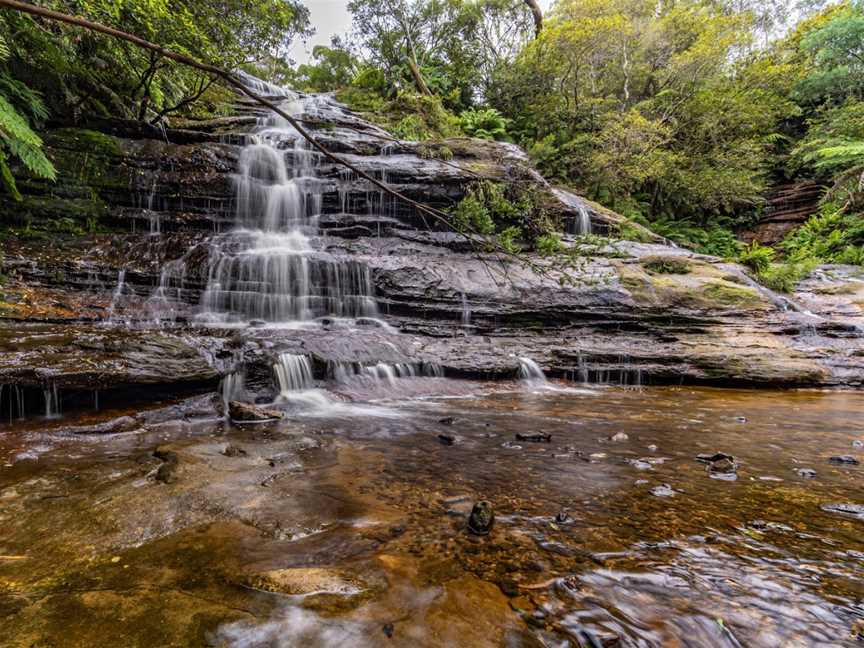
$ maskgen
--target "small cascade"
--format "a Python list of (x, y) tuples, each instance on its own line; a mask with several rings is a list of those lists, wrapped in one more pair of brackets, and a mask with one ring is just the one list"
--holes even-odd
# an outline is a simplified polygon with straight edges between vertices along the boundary
[(314, 381), (311, 361), (308, 356), (283, 353), (279, 357), (273, 368), (276, 375), (282, 396), (287, 396), (294, 392), (308, 391), (314, 387)]
[(356, 378), (370, 378), (374, 381), (394, 385), (397, 379), (421, 377), (443, 377), (443, 372), (440, 366), (434, 363), (424, 362), (411, 363), (407, 362), (399, 363), (388, 363), (380, 362), (373, 365), (365, 365), (361, 363), (343, 362), (333, 362), (328, 365), (328, 376), (337, 383), (344, 384)]
[(118, 277), (117, 284), (113, 292), (111, 301), (108, 310), (108, 321), (111, 322), (115, 321), (115, 316), (116, 310), (121, 299), (122, 299), (126, 284), (125, 285), (126, 269), (121, 269), (118, 273)]
[(547, 382), (545, 374), (538, 364), (532, 359), (525, 357), (520, 357), (519, 362), (520, 366), (519, 371), (520, 380), (526, 384), (535, 385), (545, 384)]
[(558, 198), (576, 212), (576, 217), (567, 221), (567, 233), (574, 235), (588, 235), (592, 233), (592, 229), (590, 213), (587, 207), (582, 199), (574, 194), (564, 190), (555, 188), (553, 192)]
[(222, 398), (224, 411), (227, 417), (228, 405), (231, 401), (240, 401), (245, 400), (247, 394), (245, 384), (245, 372), (238, 370), (225, 375), (220, 384), (219, 388), (219, 392)]
[(43, 392), (45, 403), (45, 419), (54, 419), (61, 418), (62, 414), (59, 390), (54, 382), (43, 388)]
[(462, 310), (462, 316), (461, 320), (462, 326), (466, 328), (471, 326), (471, 320), (472, 314), (469, 303), (466, 296), (465, 292), (461, 292)]

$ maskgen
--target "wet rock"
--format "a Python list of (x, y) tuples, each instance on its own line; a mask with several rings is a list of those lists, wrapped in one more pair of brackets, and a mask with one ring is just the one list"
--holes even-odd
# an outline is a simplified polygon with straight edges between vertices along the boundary
[(395, 628), (393, 623), (386, 623), (382, 628), (383, 632), (387, 638), (392, 638), (395, 632)]
[(647, 449), (651, 452), (655, 452), (658, 450), (658, 446), (655, 444), (651, 444), (647, 446)]
[(505, 449), (516, 450), (522, 450), (522, 446), (513, 443), (509, 441), (507, 441), (503, 443), (502, 442), (501, 447)]
[(736, 421), (740, 423), (746, 423), (748, 419), (744, 416), (738, 416), (737, 418), (736, 416)]
[(440, 424), (449, 426), (454, 424), (455, 420), (455, 418), (451, 416), (452, 417), (445, 417), (438, 420), (439, 425)]
[(627, 459), (626, 462), (638, 470), (652, 470), (652, 464), (644, 459)]
[(813, 479), (817, 477), (817, 473), (814, 469), (806, 468), (802, 468), (797, 470), (797, 474), (801, 477), (807, 479)]
[(455, 443), (455, 437), (451, 435), (443, 434), (438, 434), (437, 437), (439, 441), (442, 445), (449, 446), (453, 446)]
[(725, 457), (708, 464), (707, 469), (711, 474), (722, 474), (727, 475), (736, 473), (738, 467), (733, 458)]
[(534, 433), (524, 434), (516, 433), (516, 440), (524, 442), (546, 443), (550, 443), (552, 438), (551, 434), (545, 433)]
[(840, 455), (838, 456), (833, 456), (828, 459), (829, 463), (837, 465), (857, 465), (860, 463), (858, 459), (850, 455)]
[(696, 460), (702, 463), (709, 464), (720, 461), (724, 459), (727, 459), (734, 462), (734, 457), (730, 455), (721, 452), (717, 452), (712, 454), (699, 454), (696, 456)]
[(864, 448), (864, 440), (858, 439), (854, 440), (853, 439), (852, 446), (855, 448)]
[(663, 484), (653, 488), (648, 492), (657, 497), (674, 497), (675, 493), (674, 489), (668, 484)]
[(261, 407), (251, 404), (238, 401), (231, 401), (229, 404), (229, 416), (232, 421), (238, 423), (257, 423), (278, 420), (283, 417), (283, 413), (280, 411)]
[(515, 579), (508, 577), (498, 580), (498, 585), (502, 593), (509, 597), (516, 597), (520, 595), (519, 583)]
[(170, 484), (177, 481), (177, 473), (179, 466), (179, 457), (177, 453), (163, 446), (159, 446), (153, 451), (153, 456), (159, 459), (163, 462), (156, 472), (155, 479), (161, 483)]
[(78, 435), (83, 435), (114, 434), (132, 431), (139, 428), (139, 423), (133, 417), (127, 416), (123, 416), (98, 424), (83, 426), (76, 426), (64, 429), (65, 432)]
[(468, 519), (467, 527), (470, 532), (476, 535), (487, 535), (491, 530), (494, 523), (494, 512), (492, 504), (487, 501), (480, 501), (475, 504)]
[(570, 515), (567, 509), (563, 509), (557, 513), (555, 517), (555, 522), (559, 524), (567, 524), (573, 522), (573, 518)]
[(864, 505), (849, 503), (831, 503), (821, 505), (820, 507), (823, 511), (842, 515), (860, 520), (864, 520)]
[(623, 442), (629, 440), (629, 435), (623, 432), (619, 432), (611, 436), (607, 439), (612, 442)]
[(227, 457), (237, 457), (246, 456), (247, 454), (246, 450), (245, 450), (239, 446), (232, 444), (228, 444), (221, 453)]

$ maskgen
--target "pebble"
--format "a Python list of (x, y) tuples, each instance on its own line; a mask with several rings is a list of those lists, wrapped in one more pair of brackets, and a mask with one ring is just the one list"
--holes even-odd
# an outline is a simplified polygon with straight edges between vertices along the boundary
[(864, 440), (856, 439), (857, 440), (853, 440), (852, 445), (853, 447), (858, 448), (864, 448)]
[(447, 426), (451, 425), (455, 422), (455, 418), (451, 416), (449, 417), (445, 417), (438, 420), (438, 423), (443, 425), (447, 425)]
[(747, 418), (744, 416), (738, 416), (737, 418), (736, 416), (736, 421), (740, 423), (745, 423), (747, 422)]
[(864, 505), (849, 503), (831, 503), (821, 505), (820, 507), (823, 511), (852, 517), (860, 520), (864, 520)]
[(386, 623), (382, 628), (383, 632), (387, 638), (392, 638), (395, 632), (395, 628), (393, 623)]
[(438, 434), (437, 437), (439, 441), (442, 445), (449, 446), (453, 446), (455, 443), (455, 438), (451, 435), (442, 434)]
[(494, 511), (491, 503), (487, 501), (481, 501), (474, 504), (468, 520), (467, 527), (470, 532), (476, 535), (487, 535), (494, 524)]
[(654, 444), (651, 444), (647, 446), (647, 449), (651, 452), (655, 452), (658, 450), (658, 446)]
[(807, 479), (813, 479), (818, 475), (814, 469), (806, 468), (802, 468), (797, 470), (797, 474), (801, 477)]
[(619, 432), (609, 437), (609, 441), (616, 442), (623, 442), (629, 440), (629, 436), (623, 432)]

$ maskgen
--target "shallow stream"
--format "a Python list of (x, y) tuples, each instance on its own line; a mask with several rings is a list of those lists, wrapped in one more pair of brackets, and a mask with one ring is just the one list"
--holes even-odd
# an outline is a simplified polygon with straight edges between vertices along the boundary
[[(767, 646), (854, 646), (864, 634), (864, 467), (828, 461), (845, 454), (864, 461), (864, 394), (853, 392), (594, 387), (524, 382), (498, 385), (419, 377), (398, 379), (400, 400), (358, 384), (350, 393), (281, 404), (290, 414), (282, 421), (239, 428), (216, 417), (209, 395), (134, 412), (115, 411), (1, 424), (0, 434), (0, 644), (14, 646)], [(496, 517), (491, 533), (482, 537), (466, 531), (467, 515), (477, 500), (491, 501)], [(710, 473), (695, 456), (719, 452), (735, 456), (737, 479)], [(165, 484), (154, 477), (164, 461), (152, 455), (157, 444), (177, 454), (176, 476)], [(113, 434), (86, 433), (100, 422), (132, 414), (135, 429)], [(516, 440), (535, 433), (552, 434), (549, 442)]]

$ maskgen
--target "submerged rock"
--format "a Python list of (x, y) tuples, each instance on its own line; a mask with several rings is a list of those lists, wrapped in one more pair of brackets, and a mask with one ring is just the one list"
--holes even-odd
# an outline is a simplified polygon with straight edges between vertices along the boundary
[(159, 459), (163, 462), (156, 472), (155, 480), (167, 484), (173, 483), (177, 481), (177, 473), (179, 466), (179, 457), (177, 453), (163, 446), (159, 446), (153, 451), (153, 456)]
[(855, 519), (864, 520), (864, 505), (849, 503), (830, 503), (821, 505), (820, 507), (824, 512), (834, 513), (855, 518)]
[(246, 456), (247, 454), (246, 450), (245, 450), (239, 446), (232, 444), (228, 444), (221, 453), (227, 457), (235, 457)]
[(720, 461), (724, 459), (727, 459), (734, 462), (734, 457), (730, 455), (721, 452), (717, 452), (712, 454), (703, 453), (696, 456), (696, 460), (702, 463), (709, 464)]
[(674, 489), (668, 484), (663, 484), (653, 488), (648, 492), (657, 497), (674, 497), (675, 493)]
[(494, 524), (494, 511), (491, 503), (487, 501), (480, 501), (474, 505), (468, 519), (467, 527), (470, 532), (476, 535), (487, 535)]
[(619, 432), (609, 437), (609, 441), (614, 442), (623, 442), (629, 440), (629, 435), (623, 432)]
[(807, 468), (802, 468), (797, 470), (797, 474), (801, 477), (807, 479), (813, 479), (817, 476), (817, 472), (813, 469)]
[(439, 441), (442, 445), (449, 446), (453, 446), (455, 443), (455, 437), (451, 435), (443, 434), (438, 434), (437, 437)]
[(857, 465), (860, 463), (858, 459), (850, 455), (841, 455), (839, 456), (833, 456), (828, 459), (829, 463), (837, 465)]
[(254, 423), (271, 421), (283, 418), (283, 413), (278, 410), (268, 409), (252, 404), (235, 401), (231, 401), (228, 406), (229, 416), (232, 421), (238, 423)]
[(86, 435), (115, 434), (132, 431), (139, 427), (138, 421), (130, 416), (123, 416), (97, 424), (71, 427), (63, 429), (65, 432), (78, 435)]
[(544, 442), (546, 443), (550, 443), (552, 438), (551, 434), (547, 433), (538, 433), (522, 434), (518, 433), (515, 435), (517, 441), (530, 442), (540, 443)]
[(438, 420), (438, 423), (449, 426), (454, 424), (453, 423), (455, 422), (455, 418), (451, 416), (449, 417), (445, 417)]

